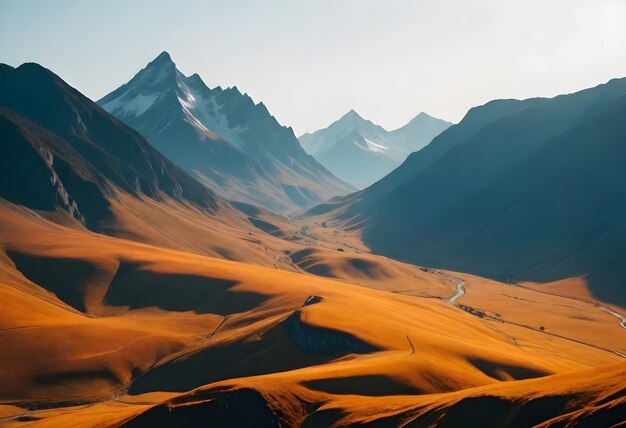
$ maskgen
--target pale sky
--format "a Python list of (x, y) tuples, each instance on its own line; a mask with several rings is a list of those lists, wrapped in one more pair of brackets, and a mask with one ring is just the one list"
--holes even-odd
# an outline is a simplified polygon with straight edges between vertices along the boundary
[(428, 1), (312, 0), (238, 1), (82, 0), (0, 0), (0, 61), (15, 66), (28, 61), (39, 62), (95, 101), (125, 82), (162, 51), (167, 49), (183, 74), (199, 73), (208, 86), (235, 86), (266, 105), (282, 124), (292, 126), (297, 134), (325, 127), (351, 109), (391, 130), (400, 126), (422, 111), (457, 123), (470, 107), (498, 98), (525, 98), (571, 92), (626, 75), (626, 0), (436, 0)]

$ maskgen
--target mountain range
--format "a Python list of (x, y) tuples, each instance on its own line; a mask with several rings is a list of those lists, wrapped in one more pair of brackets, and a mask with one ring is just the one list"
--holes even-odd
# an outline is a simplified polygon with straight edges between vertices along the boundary
[[(29, 209), (57, 224), (165, 247), (231, 259), (270, 263), (283, 253), (268, 249), (272, 236), (261, 232), (268, 220), (281, 222), (282, 218), (261, 208), (239, 203), (231, 203), (165, 157), (138, 133), (111, 115), (51, 71), (37, 64), (26, 63), (16, 68), (0, 64), (0, 190), (0, 201)], [(262, 233), (263, 238), (250, 243), (250, 234)]]
[(153, 146), (179, 166), (192, 174), (207, 186), (229, 199), (259, 205), (280, 212), (311, 206), (333, 196), (349, 193), (353, 188), (335, 177), (302, 149), (291, 128), (284, 127), (271, 115), (263, 103), (255, 103), (250, 96), (241, 93), (237, 88), (209, 88), (197, 74), (186, 76), (178, 70), (167, 52), (163, 52), (129, 81), (98, 101), (99, 105), (146, 138)]
[(120, 199), (120, 194), (157, 199), (170, 198), (179, 202), (191, 204), (213, 214), (221, 203), (221, 198), (169, 161), (133, 130), (116, 120), (52, 72), (35, 63), (26, 63), (15, 69), (3, 64), (0, 76), (0, 122), (3, 138), (1, 162), (0, 196), (34, 209), (51, 211), (59, 207), (92, 230), (101, 230), (103, 223), (112, 215), (111, 202)]
[[(626, 78), (557, 99), (499, 100), (471, 110), (459, 124), (450, 127), (388, 175), (363, 191), (333, 198), (306, 211), (302, 217), (286, 217), (242, 201), (253, 199), (235, 187), (221, 187), (218, 172), (177, 166), (139, 133), (39, 64), (28, 63), (15, 68), (0, 63), (0, 380), (0, 424), (20, 426), (373, 426), (616, 426), (623, 422), (626, 405), (626, 340), (620, 283), (624, 273), (625, 238)], [(149, 78), (136, 86), (150, 89), (110, 99), (118, 114), (132, 117), (158, 113), (169, 114), (164, 131), (177, 135), (188, 125), (207, 139), (172, 139), (170, 149), (192, 150), (198, 156), (219, 152), (249, 173), (272, 175), (256, 158), (297, 175), (302, 152), (292, 133), (258, 112), (242, 114), (246, 121), (233, 126), (236, 106), (255, 111), (260, 107), (229, 89), (232, 106), (213, 88), (210, 96), (229, 119), (213, 125), (227, 122), (234, 144), (207, 127), (198, 88), (184, 95), (194, 80), (175, 73), (175, 91), (153, 93)], [(268, 181), (257, 198), (286, 207), (297, 205)], [(249, 179), (223, 177), (228, 186), (257, 184), (261, 178), (253, 175)], [(567, 277), (583, 272), (597, 301), (587, 288)], [(559, 284), (519, 283), (528, 280), (565, 279)], [(274, 139), (261, 130), (289, 136)], [(166, 108), (159, 99), (178, 99)], [(420, 267), (397, 259), (421, 262)]]
[(304, 149), (339, 178), (359, 188), (364, 188), (379, 180), (401, 164), (409, 154), (426, 146), (435, 137), (450, 126), (449, 122), (421, 113), (404, 126), (393, 131), (389, 131), (360, 116), (356, 111), (351, 110), (330, 126), (312, 133), (306, 133), (298, 138)]
[(626, 79), (615, 79), (597, 87), (553, 98), (538, 98), (523, 100), (497, 100), (470, 110), (460, 123), (449, 128), (423, 149), (411, 155), (400, 167), (368, 189), (314, 208), (308, 213), (315, 215), (325, 213), (362, 233), (365, 241), (373, 251), (424, 265), (464, 271), (512, 282), (531, 281), (548, 282), (571, 277), (584, 278), (596, 297), (622, 305), (626, 304), (623, 279), (626, 275), (626, 172), (623, 167), (626, 155)]

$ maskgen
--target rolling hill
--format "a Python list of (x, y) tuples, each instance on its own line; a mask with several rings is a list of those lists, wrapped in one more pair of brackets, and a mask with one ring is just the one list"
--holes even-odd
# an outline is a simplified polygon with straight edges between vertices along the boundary
[[(544, 305), (556, 311), (533, 312), (534, 302), (523, 312), (529, 321), (510, 322), (506, 312), (501, 320), (478, 316), (448, 301), (454, 290), (453, 273), (414, 271), (404, 294), (368, 288), (330, 279), (195, 255), (109, 237), (55, 224), (25, 209), (3, 202), (0, 206), (0, 295), (0, 340), (12, 344), (0, 354), (2, 417), (11, 426), (80, 424), (84, 425), (181, 426), (201, 422), (233, 426), (252, 423), (258, 426), (312, 426), (379, 421), (394, 425), (402, 422), (431, 420), (439, 427), (478, 417), (475, 409), (483, 409), (479, 417), (495, 424), (508, 418), (522, 425), (556, 418), (595, 421), (616, 421), (624, 407), (624, 366), (618, 353), (603, 347), (601, 336), (611, 340), (609, 347), (625, 350), (626, 343), (615, 318), (585, 303), (555, 296), (543, 296)], [(509, 286), (464, 276), (468, 294), (481, 293), (480, 304), (497, 304), (506, 293), (526, 300), (540, 298), (536, 291), (509, 291)], [(566, 323), (582, 309), (590, 314), (579, 329)], [(539, 322), (546, 323), (547, 331), (531, 325)], [(434, 295), (417, 297), (427, 290)]]

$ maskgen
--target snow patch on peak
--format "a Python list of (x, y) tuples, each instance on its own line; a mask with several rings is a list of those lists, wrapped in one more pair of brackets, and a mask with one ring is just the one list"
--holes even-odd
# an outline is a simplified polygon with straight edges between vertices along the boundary
[(128, 115), (139, 116), (148, 110), (157, 100), (160, 96), (159, 93), (145, 95), (141, 93), (131, 99), (124, 99), (127, 97), (121, 96), (101, 106), (108, 112), (123, 116)]
[(364, 139), (370, 151), (375, 152), (383, 153), (389, 149), (385, 146), (381, 144), (378, 144), (374, 142), (367, 139)]
[[(353, 142), (356, 146), (366, 151), (377, 153), (385, 153), (389, 148), (379, 143), (377, 143), (365, 138), (360, 139), (355, 139)], [(362, 145), (364, 141), (365, 145)]]
[[(222, 88), (211, 89), (205, 84), (198, 73), (186, 76), (178, 70), (167, 52), (163, 52), (132, 78), (131, 81), (100, 101), (103, 108), (118, 117), (134, 123), (143, 121), (144, 114), (154, 106), (164, 118), (171, 107), (169, 103), (177, 100), (186, 122), (190, 124), (202, 138), (224, 141), (239, 149), (245, 149), (245, 134), (249, 129), (245, 126), (229, 123), (230, 111), (229, 103), (236, 97), (250, 98), (240, 93), (236, 86), (225, 90), (231, 92), (231, 97), (224, 97)], [(153, 137), (153, 133), (159, 134), (169, 125), (171, 119), (155, 128), (151, 127), (143, 129), (141, 125), (135, 127)]]
[(239, 148), (243, 148), (243, 144), (241, 134), (248, 128), (239, 126), (233, 127), (229, 125), (227, 117), (221, 111), (223, 106), (219, 105), (211, 94), (206, 92), (200, 93), (199, 88), (193, 88), (189, 85), (184, 76), (180, 75), (178, 81), (177, 98), (183, 109), (188, 122), (202, 133), (214, 139), (220, 138)]

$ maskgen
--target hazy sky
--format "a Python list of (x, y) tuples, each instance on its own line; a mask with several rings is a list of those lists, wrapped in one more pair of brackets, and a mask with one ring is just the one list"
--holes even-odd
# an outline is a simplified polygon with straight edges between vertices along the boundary
[(0, 0), (0, 61), (16, 66), (30, 60), (48, 67), (92, 99), (98, 99), (125, 82), (163, 50), (169, 51), (180, 70), (186, 74), (198, 72), (209, 86), (237, 86), (258, 101), (263, 101), (282, 124), (293, 126), (297, 134), (324, 127), (352, 108), (388, 129), (399, 127), (421, 111), (457, 122), (469, 108), (495, 98), (524, 98), (570, 92), (626, 75), (626, 0), (490, 0), (374, 1), (364, 0), (202, 1)]

